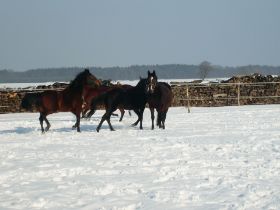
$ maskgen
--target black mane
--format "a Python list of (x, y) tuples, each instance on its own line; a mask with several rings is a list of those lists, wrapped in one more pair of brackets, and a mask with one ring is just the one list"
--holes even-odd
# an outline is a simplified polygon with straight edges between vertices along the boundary
[(85, 84), (87, 78), (90, 73), (88, 69), (85, 69), (85, 70), (79, 73), (73, 81), (71, 81), (68, 88), (72, 90), (73, 89), (80, 90), (82, 89), (84, 84)]
[(147, 78), (140, 78), (140, 79), (136, 86), (135, 87), (141, 88), (146, 87), (147, 82)]

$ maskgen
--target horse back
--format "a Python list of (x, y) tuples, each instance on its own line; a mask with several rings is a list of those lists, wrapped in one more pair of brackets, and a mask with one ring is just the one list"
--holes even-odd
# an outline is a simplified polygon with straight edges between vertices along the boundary
[(147, 96), (145, 92), (141, 89), (135, 87), (127, 86), (124, 90), (122, 100), (124, 108), (125, 109), (131, 110), (134, 109), (139, 109), (144, 107), (147, 101)]
[(168, 83), (164, 82), (158, 82), (158, 85), (162, 86), (162, 85), (167, 87), (171, 92), (172, 90), (172, 89), (170, 85)]
[(173, 98), (173, 94), (170, 85), (164, 82), (159, 82), (156, 87), (155, 92), (151, 95), (149, 96), (148, 101), (149, 105), (151, 108), (155, 108), (164, 111), (162, 110), (166, 110), (171, 106)]
[(135, 88), (136, 87), (131, 86), (127, 85), (129, 86), (123, 87), (124, 86), (117, 87), (109, 91), (107, 95), (107, 104), (111, 104), (112, 107), (117, 108), (122, 108), (128, 110), (138, 109), (144, 107), (146, 103), (146, 97), (143, 91), (142, 92)]
[(40, 112), (51, 113), (55, 110), (57, 109), (57, 92), (55, 91), (50, 90), (50, 91), (39, 92), (31, 93), (26, 93), (23, 98), (21, 103), (21, 107), (27, 110), (31, 111), (35, 109), (35, 110)]
[(48, 90), (41, 93), (41, 103), (39, 107), (38, 106), (39, 111), (42, 111), (48, 113), (48, 114), (53, 113), (58, 111), (59, 107), (59, 96), (58, 98), (59, 93), (58, 91), (52, 90)]
[(112, 90), (112, 87), (107, 86), (103, 85), (101, 87), (97, 88), (93, 88), (89, 89), (89, 90), (85, 96), (85, 98), (84, 99), (87, 104), (90, 104), (92, 100), (92, 99), (109, 91)]

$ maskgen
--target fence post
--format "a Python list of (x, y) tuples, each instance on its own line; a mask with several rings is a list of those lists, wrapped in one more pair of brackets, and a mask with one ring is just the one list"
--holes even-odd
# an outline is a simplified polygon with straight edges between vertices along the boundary
[(240, 106), (240, 83), (238, 80), (237, 94), (238, 106)]
[(186, 86), (187, 90), (187, 101), (188, 113), (190, 113), (190, 107), (189, 94), (189, 90), (188, 85)]

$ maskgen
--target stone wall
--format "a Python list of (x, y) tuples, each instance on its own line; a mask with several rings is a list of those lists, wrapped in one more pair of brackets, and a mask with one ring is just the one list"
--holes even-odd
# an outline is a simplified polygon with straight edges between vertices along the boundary
[[(196, 81), (188, 83), (180, 83), (172, 82), (171, 84), (174, 95), (173, 106), (187, 106), (189, 101), (190, 106), (204, 106), (208, 107), (215, 106), (225, 106), (238, 105), (238, 94), (239, 96), (239, 105), (264, 104), (280, 104), (280, 81), (280, 77), (264, 76), (255, 74), (255, 75), (240, 77), (234, 77), (226, 81), (223, 81), (219, 83), (198, 83), (202, 81)], [(19, 89), (15, 90), (11, 89), (0, 90), (0, 113), (10, 113), (21, 112), (20, 107), (21, 100), (26, 92), (34, 92), (42, 91), (46, 89), (53, 89), (58, 90), (66, 87), (67, 84), (56, 83), (50, 86), (41, 86), (25, 89)]]

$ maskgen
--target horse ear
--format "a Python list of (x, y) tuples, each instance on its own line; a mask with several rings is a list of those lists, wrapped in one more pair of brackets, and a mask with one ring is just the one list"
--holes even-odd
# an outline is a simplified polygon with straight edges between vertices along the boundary
[(153, 70), (153, 75), (156, 75), (155, 70)]
[(89, 73), (89, 69), (86, 68), (84, 71), (85, 73)]
[(148, 72), (148, 76), (151, 74), (149, 70), (148, 70), (147, 74)]

